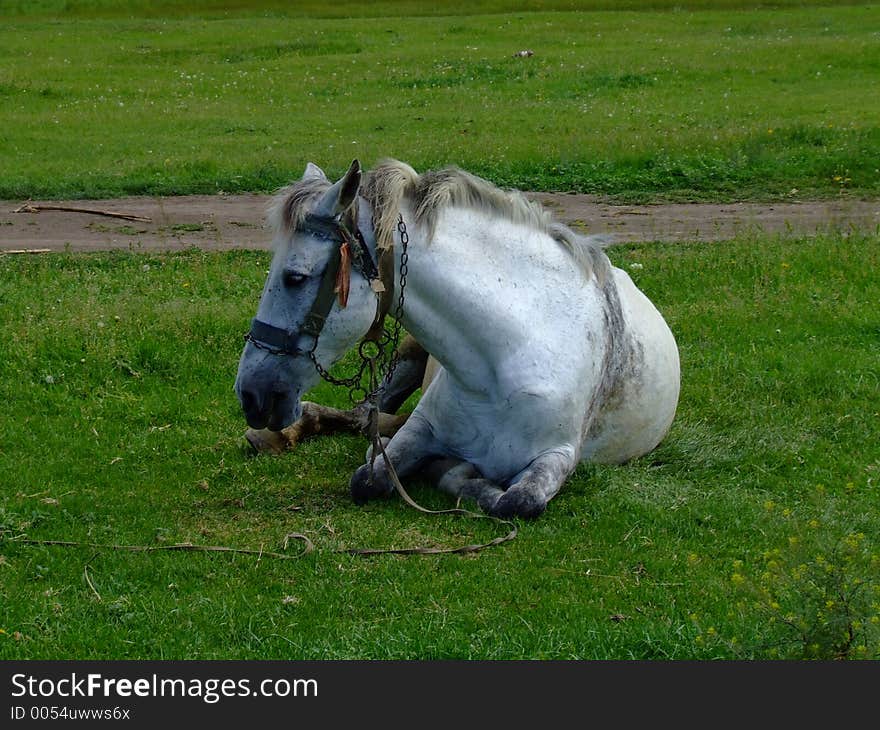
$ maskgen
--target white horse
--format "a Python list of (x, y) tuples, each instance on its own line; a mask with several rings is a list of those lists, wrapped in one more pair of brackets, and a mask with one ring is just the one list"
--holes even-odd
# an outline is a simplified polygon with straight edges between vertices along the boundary
[[(356, 160), (344, 177), (334, 184), (311, 162), (301, 180), (279, 193), (271, 212), (276, 251), (252, 329), (241, 358), (235, 388), (250, 427), (278, 431), (304, 417), (300, 397), (320, 380), (316, 364), (326, 369), (350, 350), (378, 318), (374, 263), (382, 250), (391, 252), (398, 290), (403, 252), (397, 220), (402, 219), (409, 238), (401, 324), (440, 365), (430, 368), (421, 399), (408, 419), (398, 421), (385, 450), (401, 479), (417, 474), (427, 477), (446, 493), (473, 499), (492, 516), (539, 516), (581, 460), (619, 464), (652, 451), (667, 433), (676, 409), (681, 384), (676, 340), (660, 313), (624, 271), (612, 266), (597, 240), (577, 235), (519, 193), (501, 191), (481, 179), (454, 168), (420, 175), (403, 162), (386, 161), (364, 177)], [(382, 459), (360, 467), (350, 480), (351, 494), (357, 503), (394, 492)], [(398, 384), (386, 383), (385, 403), (397, 405), (418, 385), (426, 357), (404, 358)], [(339, 281), (349, 278), (337, 249), (348, 240), (347, 230), (360, 230), (364, 260), (354, 266), (343, 298)]]

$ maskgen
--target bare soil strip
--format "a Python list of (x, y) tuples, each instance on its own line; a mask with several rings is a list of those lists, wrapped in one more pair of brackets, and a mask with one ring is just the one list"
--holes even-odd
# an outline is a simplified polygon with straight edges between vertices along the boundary
[[(172, 251), (196, 247), (208, 250), (247, 249), (269, 249), (271, 242), (264, 221), (270, 195), (235, 195), (125, 198), (99, 201), (0, 201), (0, 252), (132, 250), (137, 251)], [(550, 193), (528, 193), (529, 197), (542, 203), (562, 221), (583, 232), (609, 234), (614, 242), (665, 241), (719, 241), (750, 232), (797, 236), (812, 235), (831, 231), (880, 233), (880, 200), (838, 200), (770, 203), (688, 203), (637, 205), (613, 205), (589, 195)], [(15, 212), (26, 203), (47, 208), (34, 212)], [(54, 207), (79, 208), (104, 212), (100, 214), (50, 209)], [(128, 221), (118, 217), (123, 215), (146, 219)]]

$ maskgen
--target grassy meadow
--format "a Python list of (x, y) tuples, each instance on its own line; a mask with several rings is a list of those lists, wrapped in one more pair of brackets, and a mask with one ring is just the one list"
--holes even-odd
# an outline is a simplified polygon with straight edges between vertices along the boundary
[[(344, 548), (462, 544), (503, 534), (505, 529), (485, 522), (422, 516), (395, 499), (356, 508), (347, 494), (348, 477), (363, 459), (364, 440), (346, 436), (316, 439), (281, 457), (253, 457), (243, 443), (244, 425), (232, 389), (242, 338), (269, 264), (266, 252), (0, 256), (0, 337), (8, 345), (0, 364), (0, 397), (6, 404), (0, 426), (0, 658), (674, 658), (880, 658), (880, 593), (878, 392), (880, 340), (878, 238), (853, 235), (791, 240), (747, 237), (717, 245), (648, 244), (617, 247), (609, 252), (656, 303), (676, 333), (682, 355), (683, 389), (677, 418), (666, 441), (652, 454), (624, 467), (582, 466), (538, 521), (521, 523), (517, 540), (472, 556), (353, 558)], [(130, 553), (21, 544), (29, 539), (161, 546), (185, 541), (277, 552), (287, 533), (307, 534), (316, 550), (298, 560), (211, 553)], [(449, 506), (448, 498), (416, 484), (412, 494), (428, 506)], [(343, 406), (345, 394), (320, 386), (312, 398)]]
[[(245, 424), (232, 390), (242, 339), (270, 265), (268, 252), (106, 253), (0, 257), (0, 533), (0, 659), (321, 659), (336, 658), (625, 659), (880, 658), (880, 428), (877, 394), (880, 389), (880, 238), (878, 232), (797, 239), (747, 235), (719, 244), (618, 245), (608, 252), (662, 310), (677, 337), (682, 357), (682, 398), (670, 435), (653, 454), (623, 467), (581, 466), (540, 520), (520, 523), (517, 540), (472, 556), (361, 558), (345, 549), (485, 542), (506, 530), (490, 522), (420, 515), (395, 499), (356, 508), (346, 486), (367, 445), (354, 435), (315, 439), (280, 457), (254, 457), (243, 440)], [(455, 163), (507, 187), (592, 192), (620, 200), (738, 200), (877, 195), (880, 186), (879, 10), (868, 3), (506, 0), (302, 3), (144, 0), (5, 0), (0, 3), (0, 199), (270, 191), (298, 175), (309, 159), (336, 175), (356, 156), (368, 166), (387, 155), (422, 169)], [(26, 539), (159, 547), (185, 542), (258, 550), (265, 554), (137, 552), (25, 544)], [(272, 558), (290, 533), (306, 534), (316, 549), (295, 560)], [(450, 506), (448, 498), (415, 484), (411, 492), (425, 506)], [(345, 394), (322, 384), (311, 399), (344, 407)]]
[[(269, 191), (289, 181), (311, 159), (336, 175), (356, 156), (369, 166), (386, 155), (406, 160), (420, 170), (455, 163), (508, 187), (589, 192), (622, 199), (775, 199), (877, 194), (880, 184), (880, 96), (875, 92), (880, 70), (880, 11), (874, 4), (721, 2), (481, 1), (346, 3), (254, 3), (201, 1), (192, 3), (44, 0), (27, 3), (8, 0), (0, 4), (0, 199)], [(513, 57), (527, 48), (533, 57)]]

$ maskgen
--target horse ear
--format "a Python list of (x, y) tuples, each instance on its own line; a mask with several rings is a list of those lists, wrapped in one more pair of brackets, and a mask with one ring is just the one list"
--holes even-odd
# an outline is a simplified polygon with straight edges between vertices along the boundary
[(323, 170), (312, 162), (309, 162), (306, 167), (305, 171), (302, 178), (304, 181), (314, 179), (326, 180), (326, 176)]
[(329, 217), (336, 217), (347, 210), (354, 203), (359, 190), (362, 178), (362, 171), (359, 161), (355, 158), (346, 174), (338, 181), (330, 187), (315, 207), (315, 213)]

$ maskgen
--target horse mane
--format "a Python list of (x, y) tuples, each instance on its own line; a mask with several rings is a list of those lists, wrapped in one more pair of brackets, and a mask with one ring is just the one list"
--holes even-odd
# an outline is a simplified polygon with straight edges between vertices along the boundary
[[(593, 271), (602, 284), (611, 268), (603, 249), (603, 238), (596, 236), (581, 236), (559, 222), (537, 202), (528, 200), (524, 194), (515, 190), (501, 190), (489, 182), (456, 167), (450, 167), (418, 174), (409, 164), (386, 158), (367, 174), (361, 193), (371, 206), (377, 243), (380, 248), (391, 248), (403, 200), (408, 199), (413, 203), (416, 222), (427, 229), (429, 240), (433, 236), (440, 214), (449, 207), (462, 207), (505, 218), (547, 234), (571, 253), (575, 262), (588, 277)], [(314, 203), (331, 185), (325, 178), (306, 178), (283, 188), (273, 199), (268, 212), (269, 223), (276, 232), (290, 233), (300, 224)]]
[[(327, 179), (318, 177), (312, 177), (299, 180), (281, 189), (275, 194), (267, 210), (267, 220), (270, 227), (276, 234), (284, 233), (291, 234), (303, 221), (315, 202), (328, 190), (331, 184)], [(276, 235), (276, 242), (281, 237)]]
[(578, 266), (588, 275), (594, 271), (602, 284), (610, 269), (610, 263), (603, 249), (603, 239), (596, 236), (581, 236), (559, 222), (537, 202), (528, 200), (519, 190), (501, 190), (488, 181), (453, 166), (419, 174), (409, 165), (393, 159), (385, 159), (369, 174), (361, 192), (371, 205), (376, 236), (379, 247), (388, 247), (392, 245), (401, 206), (404, 199), (410, 199), (413, 204), (416, 222), (427, 228), (429, 239), (433, 236), (440, 214), (449, 207), (463, 207), (501, 217), (533, 228), (547, 234), (570, 252)]

